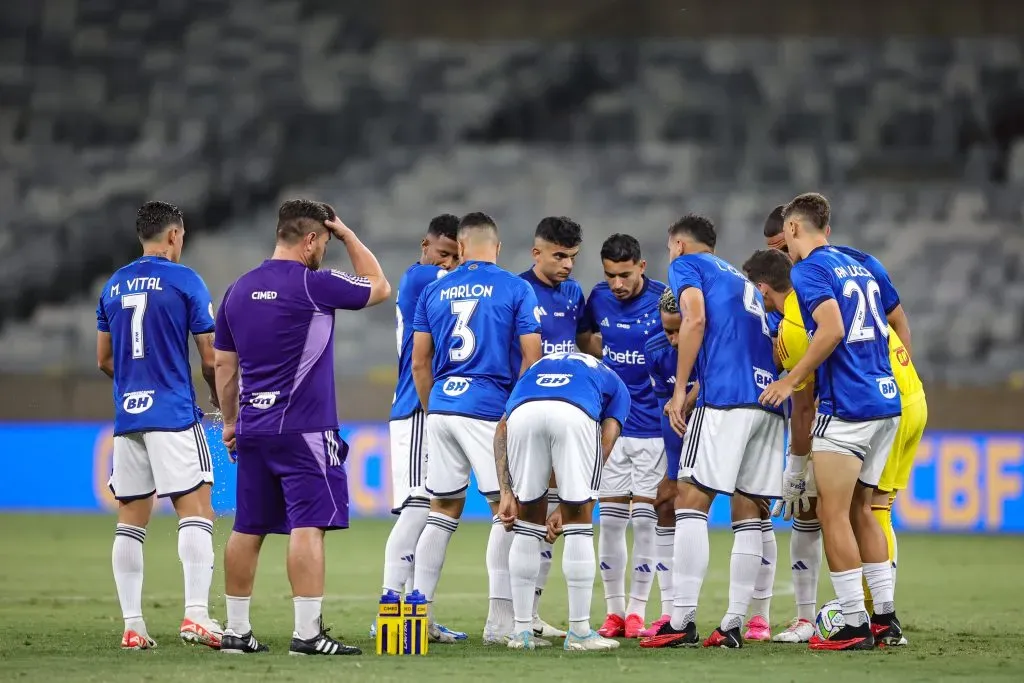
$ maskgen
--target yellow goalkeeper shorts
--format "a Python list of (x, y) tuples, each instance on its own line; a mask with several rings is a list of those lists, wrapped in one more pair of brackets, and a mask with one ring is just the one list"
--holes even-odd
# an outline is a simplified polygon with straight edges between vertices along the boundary
[(904, 404), (900, 421), (893, 445), (877, 487), (880, 491), (889, 492), (905, 489), (908, 484), (917, 450), (923, 435), (927, 421), (927, 404), (924, 393), (922, 392)]

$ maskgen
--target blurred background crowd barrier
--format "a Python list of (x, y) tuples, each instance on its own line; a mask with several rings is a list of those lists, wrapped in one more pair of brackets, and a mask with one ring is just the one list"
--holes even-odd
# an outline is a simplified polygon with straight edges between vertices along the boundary
[[(95, 304), (101, 282), (138, 253), (133, 214), (146, 199), (168, 200), (184, 208), (188, 232), (184, 261), (203, 275), (217, 302), (230, 281), (271, 254), (276, 207), (283, 198), (305, 196), (330, 202), (377, 253), (394, 285), (418, 253), (418, 240), (433, 215), (483, 210), (497, 218), (503, 238), (502, 265), (527, 269), (533, 229), (543, 215), (571, 215), (584, 226), (585, 240), (575, 274), (587, 291), (601, 276), (598, 246), (613, 231), (639, 237), (652, 277), (665, 277), (665, 228), (683, 212), (706, 213), (720, 226), (719, 254), (737, 265), (762, 244), (761, 225), (769, 210), (800, 192), (819, 189), (832, 199), (834, 240), (870, 250), (889, 267), (911, 319), (915, 362), (928, 388), (931, 432), (923, 448), (915, 492), (896, 513), (912, 529), (1024, 529), (1020, 477), (1024, 450), (1024, 5), (1006, 0), (906, 0), (895, 2), (576, 0), (479, 3), (466, 0), (41, 0), (0, 3), (0, 457), (17, 464), (50, 463), (66, 508), (99, 509), (107, 502), (95, 488), (111, 413), (110, 384), (95, 368)], [(365, 313), (339, 315), (336, 345), (340, 420), (361, 445), (353, 448), (353, 504), (360, 514), (387, 509), (384, 426), (394, 383), (394, 310), (385, 304)], [(0, 508), (54, 507), (43, 487), (0, 495)], [(346, 264), (335, 244), (329, 262)]]

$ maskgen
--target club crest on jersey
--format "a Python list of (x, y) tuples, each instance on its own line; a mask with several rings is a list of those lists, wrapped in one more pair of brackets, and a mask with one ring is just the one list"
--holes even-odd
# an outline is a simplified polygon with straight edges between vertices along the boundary
[(125, 393), (122, 406), (124, 411), (130, 414), (140, 414), (151, 408), (153, 404), (153, 390), (146, 390), (142, 391), (136, 391)]
[(266, 410), (272, 407), (276, 402), (277, 397), (280, 392), (276, 391), (271, 392), (258, 392), (253, 394), (249, 402), (252, 407), (258, 410)]
[(445, 394), (452, 397), (456, 397), (465, 393), (468, 389), (472, 379), (459, 377), (449, 377), (445, 382), (442, 389)]
[(571, 380), (572, 375), (568, 374), (538, 374), (536, 381), (537, 386), (553, 388), (563, 386), (569, 383)]
[(898, 393), (898, 387), (893, 377), (885, 377), (876, 379), (880, 393), (884, 398), (889, 399), (895, 398)]

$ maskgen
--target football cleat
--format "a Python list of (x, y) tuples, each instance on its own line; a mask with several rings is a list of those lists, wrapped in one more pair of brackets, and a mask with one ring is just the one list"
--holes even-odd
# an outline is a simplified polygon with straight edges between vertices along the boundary
[(618, 641), (602, 637), (597, 632), (591, 631), (587, 636), (580, 636), (570, 631), (566, 635), (563, 647), (564, 651), (607, 651), (619, 648), (620, 644)]
[(362, 654), (361, 648), (346, 645), (328, 635), (330, 629), (323, 626), (323, 622), (321, 617), (320, 626), (320, 634), (309, 639), (300, 639), (296, 633), (293, 634), (288, 654), (297, 656), (314, 655), (358, 655)]
[(454, 641), (462, 641), (468, 639), (468, 634), (464, 632), (455, 631), (441, 624), (436, 624), (437, 630), (442, 634), (446, 634), (454, 639)]
[(625, 622), (624, 618), (616, 614), (608, 614), (604, 623), (597, 632), (601, 637), (608, 638), (622, 637), (625, 633)]
[(874, 649), (875, 644), (870, 625), (866, 623), (857, 627), (845, 625), (828, 639), (823, 639), (816, 633), (809, 641), (809, 649), (838, 651), (869, 650)]
[(138, 630), (126, 629), (123, 634), (121, 644), (121, 649), (135, 651), (152, 649), (157, 647), (157, 643), (144, 632), (139, 632)]
[(743, 641), (741, 637), (739, 627), (724, 631), (720, 628), (716, 628), (707, 639), (704, 640), (703, 647), (707, 648), (712, 647), (716, 647), (728, 649), (736, 649), (742, 647)]
[(220, 649), (223, 630), (217, 622), (211, 619), (203, 622), (185, 618), (180, 625), (180, 639), (186, 643), (204, 645), (213, 649)]
[(456, 642), (455, 636), (452, 633), (442, 629), (440, 625), (428, 621), (428, 640), (430, 643), (445, 644), (452, 644)]
[(743, 636), (744, 641), (752, 641), (767, 642), (771, 640), (771, 634), (770, 627), (766, 620), (761, 616), (754, 616), (747, 622), (747, 629)]
[(785, 643), (801, 643), (808, 642), (815, 633), (814, 625), (809, 620), (797, 618), (794, 618), (786, 630), (772, 637), (772, 642)]
[(485, 645), (506, 645), (512, 635), (507, 628), (503, 628), (488, 622), (485, 626), (482, 636), (482, 643)]
[(640, 633), (645, 629), (644, 618), (638, 614), (630, 614), (626, 616), (625, 622), (624, 637), (628, 639), (635, 639), (640, 637)]
[(657, 634), (662, 625), (670, 621), (672, 616), (665, 614), (660, 617), (656, 620), (646, 629), (640, 632), (639, 637), (643, 638), (652, 637)]
[(265, 652), (269, 651), (269, 647), (259, 642), (254, 636), (251, 630), (247, 633), (239, 635), (229, 629), (224, 631), (221, 640), (220, 652), (228, 654), (252, 654)]
[(903, 634), (900, 622), (894, 613), (880, 615), (873, 615), (871, 618), (871, 630), (876, 643), (879, 647), (886, 646), (903, 646), (907, 645), (907, 640)]
[(545, 638), (566, 638), (567, 632), (559, 629), (547, 623), (538, 617), (534, 619), (532, 627), (535, 636)]
[(513, 635), (507, 640), (507, 646), (510, 649), (525, 650), (533, 650), (537, 647), (534, 641), (534, 637), (532, 630), (519, 632)]
[(694, 647), (700, 645), (700, 639), (694, 623), (690, 622), (681, 630), (674, 629), (669, 621), (661, 627), (656, 635), (640, 640), (639, 646), (643, 648)]

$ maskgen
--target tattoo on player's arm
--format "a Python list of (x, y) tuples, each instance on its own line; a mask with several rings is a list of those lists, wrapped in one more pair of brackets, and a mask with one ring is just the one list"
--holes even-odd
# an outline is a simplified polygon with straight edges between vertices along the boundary
[(507, 449), (507, 427), (504, 419), (499, 423), (494, 435), (494, 449), (496, 468), (498, 475), (499, 484), (502, 493), (511, 492), (512, 487), (510, 474), (508, 466)]

